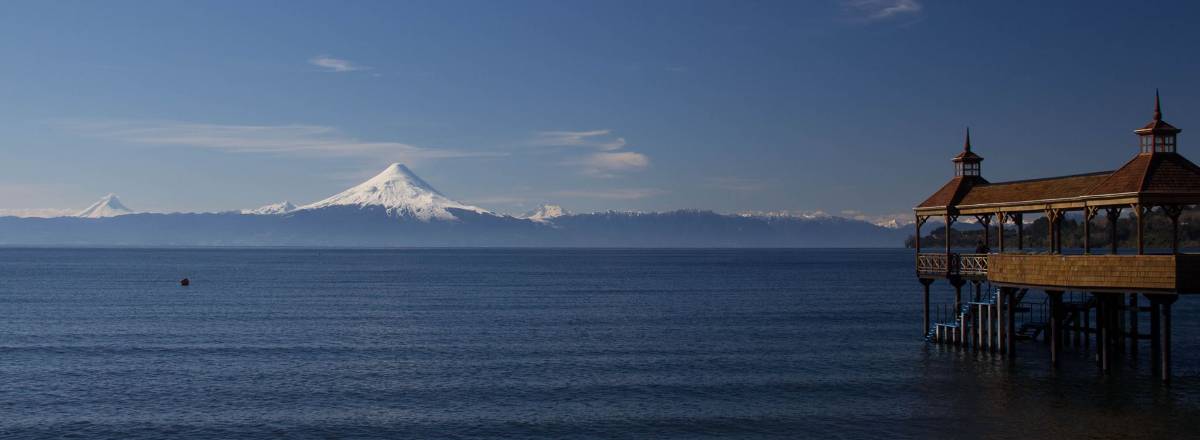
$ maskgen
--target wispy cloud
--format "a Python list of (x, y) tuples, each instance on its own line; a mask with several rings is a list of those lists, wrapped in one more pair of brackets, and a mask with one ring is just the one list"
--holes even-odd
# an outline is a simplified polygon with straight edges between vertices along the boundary
[(553, 193), (554, 196), (615, 200), (631, 200), (642, 199), (661, 195), (666, 193), (666, 191), (650, 188), (626, 188), (622, 189), (600, 190), (566, 190)]
[(99, 122), (72, 122), (62, 124), (68, 129), (84, 135), (140, 144), (164, 146), (185, 146), (237, 153), (263, 153), (292, 155), (381, 157), (397, 160), (410, 160), (494, 156), (499, 154), (426, 148), (400, 142), (382, 141), (364, 141), (344, 134), (332, 127), (316, 125), (232, 125), (162, 121), (103, 121)]
[(855, 15), (863, 19), (871, 21), (895, 18), (919, 13), (923, 7), (919, 1), (915, 0), (842, 0), (843, 7)]
[(591, 152), (566, 160), (564, 164), (577, 166), (583, 174), (595, 177), (614, 177), (618, 174), (646, 169), (650, 164), (649, 157), (641, 153), (630, 151), (620, 151), (627, 147), (628, 143), (625, 138), (616, 136), (608, 129), (581, 131), (548, 131), (538, 132), (530, 143), (535, 146), (590, 150)]
[(600, 130), (580, 131), (545, 131), (537, 133), (532, 143), (537, 146), (556, 147), (579, 147), (592, 148), (607, 151), (619, 150), (628, 144), (623, 137), (613, 137), (609, 128)]
[(348, 72), (364, 70), (369, 70), (370, 67), (355, 64), (348, 60), (333, 57), (325, 55), (319, 55), (309, 59), (308, 62), (329, 72)]
[(648, 167), (650, 163), (649, 158), (643, 154), (634, 152), (602, 152), (589, 155), (577, 162), (583, 166), (584, 174), (600, 177), (614, 177), (619, 173), (642, 170)]

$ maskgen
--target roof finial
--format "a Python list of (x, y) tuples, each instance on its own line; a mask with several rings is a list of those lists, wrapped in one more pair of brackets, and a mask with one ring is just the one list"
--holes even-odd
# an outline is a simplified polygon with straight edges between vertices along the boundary
[(1156, 87), (1156, 96), (1155, 109), (1153, 119), (1156, 121), (1162, 121), (1162, 116), (1160, 102), (1159, 92)]
[(970, 132), (969, 127), (966, 127), (966, 133), (964, 145), (964, 151), (970, 152), (971, 150)]

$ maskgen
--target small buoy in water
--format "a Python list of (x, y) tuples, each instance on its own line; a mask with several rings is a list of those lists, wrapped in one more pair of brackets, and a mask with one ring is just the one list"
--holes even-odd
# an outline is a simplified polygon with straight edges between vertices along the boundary
[(187, 278), (182, 278), (184, 279), (180, 280), (180, 285), (183, 286), (189, 286), (190, 284), (190, 280)]

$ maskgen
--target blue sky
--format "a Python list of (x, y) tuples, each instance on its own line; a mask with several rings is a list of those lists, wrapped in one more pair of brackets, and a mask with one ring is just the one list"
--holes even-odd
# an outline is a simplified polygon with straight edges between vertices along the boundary
[(434, 2), (6, 2), (0, 28), (0, 210), (80, 209), (110, 191), (135, 210), (210, 211), (253, 207), (286, 199), (303, 204), (334, 194), (399, 160), (452, 198), (504, 212), (521, 212), (548, 201), (575, 211), (677, 209), (822, 211), (870, 217), (903, 214), (945, 181), (968, 124), (988, 178), (994, 181), (1113, 169), (1137, 151), (1132, 130), (1150, 119), (1154, 88), (1162, 89), (1166, 119), (1182, 129), (1180, 152), (1190, 156), (1189, 127), (1200, 127), (1198, 7), (1190, 3), (880, 0), (772, 2), (634, 1)]

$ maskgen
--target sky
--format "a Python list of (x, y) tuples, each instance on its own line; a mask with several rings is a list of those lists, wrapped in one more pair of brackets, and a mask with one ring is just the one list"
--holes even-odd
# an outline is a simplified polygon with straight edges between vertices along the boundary
[(911, 217), (911, 209), (953, 175), (949, 159), (961, 149), (964, 128), (970, 125), (974, 150), (984, 157), (983, 177), (999, 181), (1115, 169), (1137, 152), (1133, 130), (1151, 119), (1154, 89), (1162, 90), (1165, 119), (1181, 129), (1180, 152), (1190, 156), (1189, 127), (1200, 130), (1199, 6), (1194, 2), (1103, 2), (877, 0), (747, 1), (453, 1), (5, 2), (0, 29), (0, 214), (73, 212), (112, 192), (135, 211), (230, 211), (287, 200), (302, 204), (325, 198), (375, 174), (393, 162), (402, 162), (452, 199), (515, 214), (552, 202), (573, 211), (707, 209), (722, 212), (763, 211), (819, 212), (861, 218)]

